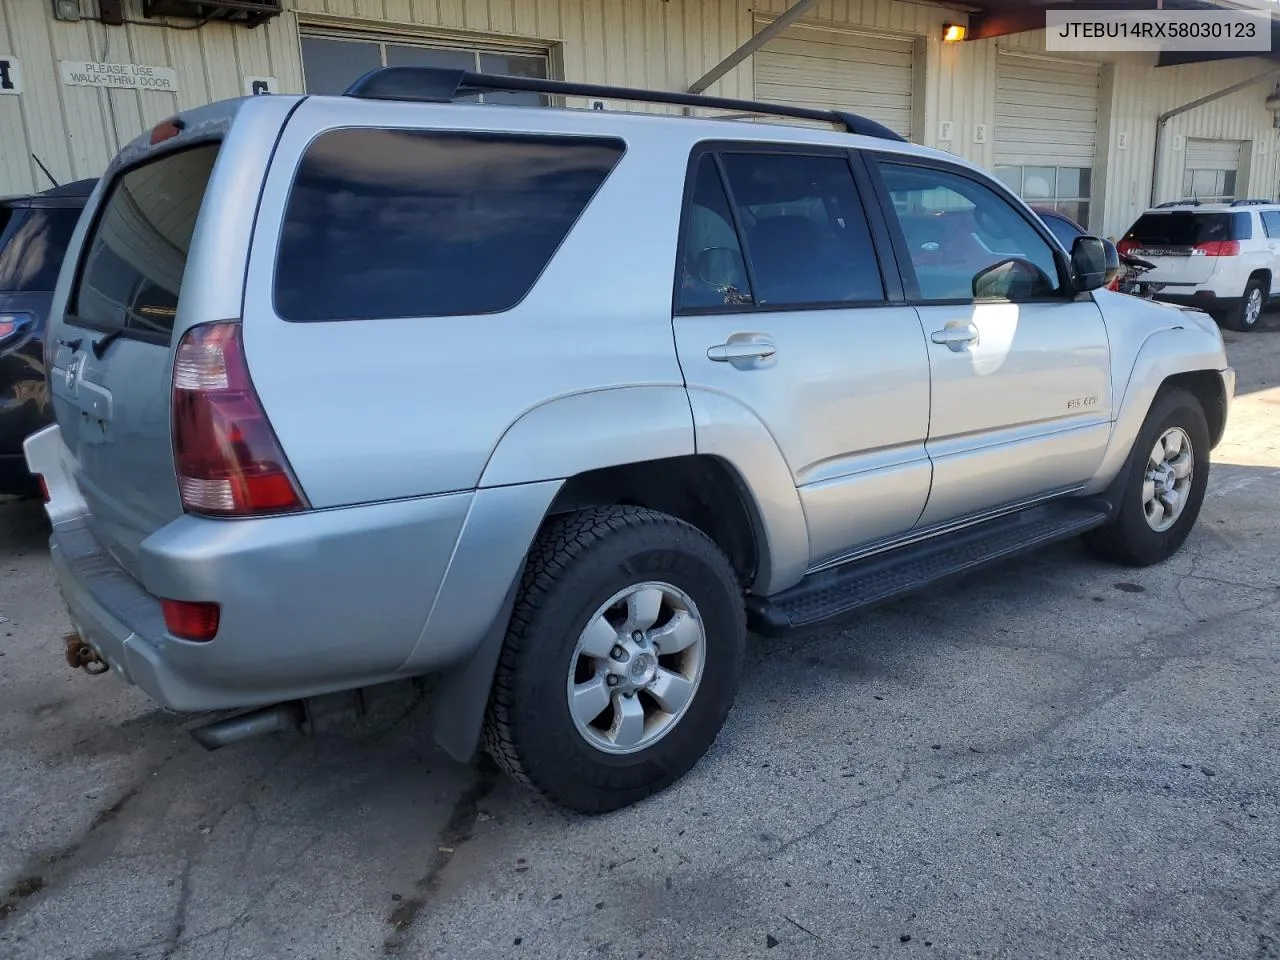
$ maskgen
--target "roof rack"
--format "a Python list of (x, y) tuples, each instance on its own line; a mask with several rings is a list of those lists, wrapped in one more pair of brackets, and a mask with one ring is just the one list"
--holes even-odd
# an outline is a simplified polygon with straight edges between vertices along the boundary
[(1252, 199), (1243, 199), (1234, 201), (1229, 205), (1233, 207), (1260, 205), (1270, 205), (1276, 203), (1273, 200), (1261, 198), (1256, 198)]
[(1199, 206), (1203, 203), (1199, 199), (1193, 198), (1180, 200), (1168, 201), (1158, 204), (1155, 209), (1161, 209), (1182, 206)]
[(625, 100), (683, 106), (711, 108), (826, 122), (841, 126), (850, 133), (903, 142), (905, 138), (879, 123), (854, 113), (676, 92), (659, 91), (494, 74), (480, 74), (457, 69), (414, 66), (395, 66), (375, 69), (356, 80), (345, 92), (345, 96), (362, 99), (447, 103), (463, 97), (491, 91), (514, 92), (533, 92), (554, 95)]

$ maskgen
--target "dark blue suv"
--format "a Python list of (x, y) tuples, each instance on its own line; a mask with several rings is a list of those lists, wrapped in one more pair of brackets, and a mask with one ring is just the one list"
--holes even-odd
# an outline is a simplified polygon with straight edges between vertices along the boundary
[(46, 322), (61, 263), (83, 207), (97, 182), (92, 178), (56, 187), (42, 193), (0, 199), (0, 494), (35, 494), (37, 482), (27, 471), (22, 449), (23, 439), (53, 420), (46, 385), (42, 346)]

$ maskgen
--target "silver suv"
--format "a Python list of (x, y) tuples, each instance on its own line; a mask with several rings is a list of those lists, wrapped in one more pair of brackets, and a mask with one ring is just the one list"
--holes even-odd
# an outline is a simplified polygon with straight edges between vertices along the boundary
[[(434, 676), (435, 735), (454, 757), (469, 759), (481, 743), (508, 772), (567, 808), (598, 812), (635, 802), (683, 776), (711, 746), (735, 699), (748, 627), (769, 635), (805, 628), (1081, 533), (1102, 557), (1139, 566), (1170, 557), (1194, 525), (1235, 385), (1218, 330), (1205, 314), (1108, 293), (1116, 249), (1090, 236), (1064, 250), (1030, 209), (987, 173), (851, 114), (423, 68), (387, 68), (364, 77), (343, 97), (266, 96), (221, 103), (173, 117), (124, 149), (93, 194), (58, 282), (45, 360), (58, 423), (26, 441), (27, 459), (47, 487), (54, 567), (76, 631), (66, 639), (72, 664), (117, 672), (175, 711), (241, 711), (193, 731), (211, 748), (351, 708)], [(492, 89), (720, 108), (835, 123), (840, 129), (580, 109), (450, 102)]]

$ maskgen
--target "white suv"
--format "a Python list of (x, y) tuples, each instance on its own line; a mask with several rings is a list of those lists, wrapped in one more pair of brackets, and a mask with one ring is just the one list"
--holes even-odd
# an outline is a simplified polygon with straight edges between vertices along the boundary
[(1225, 205), (1185, 200), (1162, 204), (1143, 213), (1118, 244), (1119, 252), (1151, 262), (1157, 268), (1143, 276), (1140, 286), (1159, 300), (1198, 307), (1212, 314), (1226, 328), (1242, 331), (1254, 329), (1280, 278), (1280, 203), (1264, 200), (1239, 200)]

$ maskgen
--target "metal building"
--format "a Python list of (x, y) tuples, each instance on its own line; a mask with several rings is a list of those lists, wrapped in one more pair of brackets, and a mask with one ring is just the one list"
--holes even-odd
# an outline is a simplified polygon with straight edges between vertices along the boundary
[[(854, 109), (924, 143), (946, 149), (995, 169), (1028, 199), (1062, 209), (1101, 233), (1117, 236), (1149, 202), (1194, 194), (1203, 197), (1278, 197), (1275, 99), (1280, 63), (1268, 57), (1194, 58), (1140, 53), (1069, 55), (1045, 53), (1044, 8), (1021, 0), (972, 0), (963, 4), (922, 0), (196, 0), (0, 0), (0, 195), (98, 174), (121, 145), (175, 111), (216, 99), (272, 92), (340, 92), (353, 78), (380, 64), (432, 64), (673, 90), (702, 88), (713, 94)], [(1224, 90), (1230, 92), (1162, 120), (1161, 116)], [(952, 26), (968, 30), (962, 42), (946, 42)], [(1165, 0), (1165, 6), (1211, 4), (1213, 0)], [(1140, 7), (1144, 0), (1110, 0)]]

